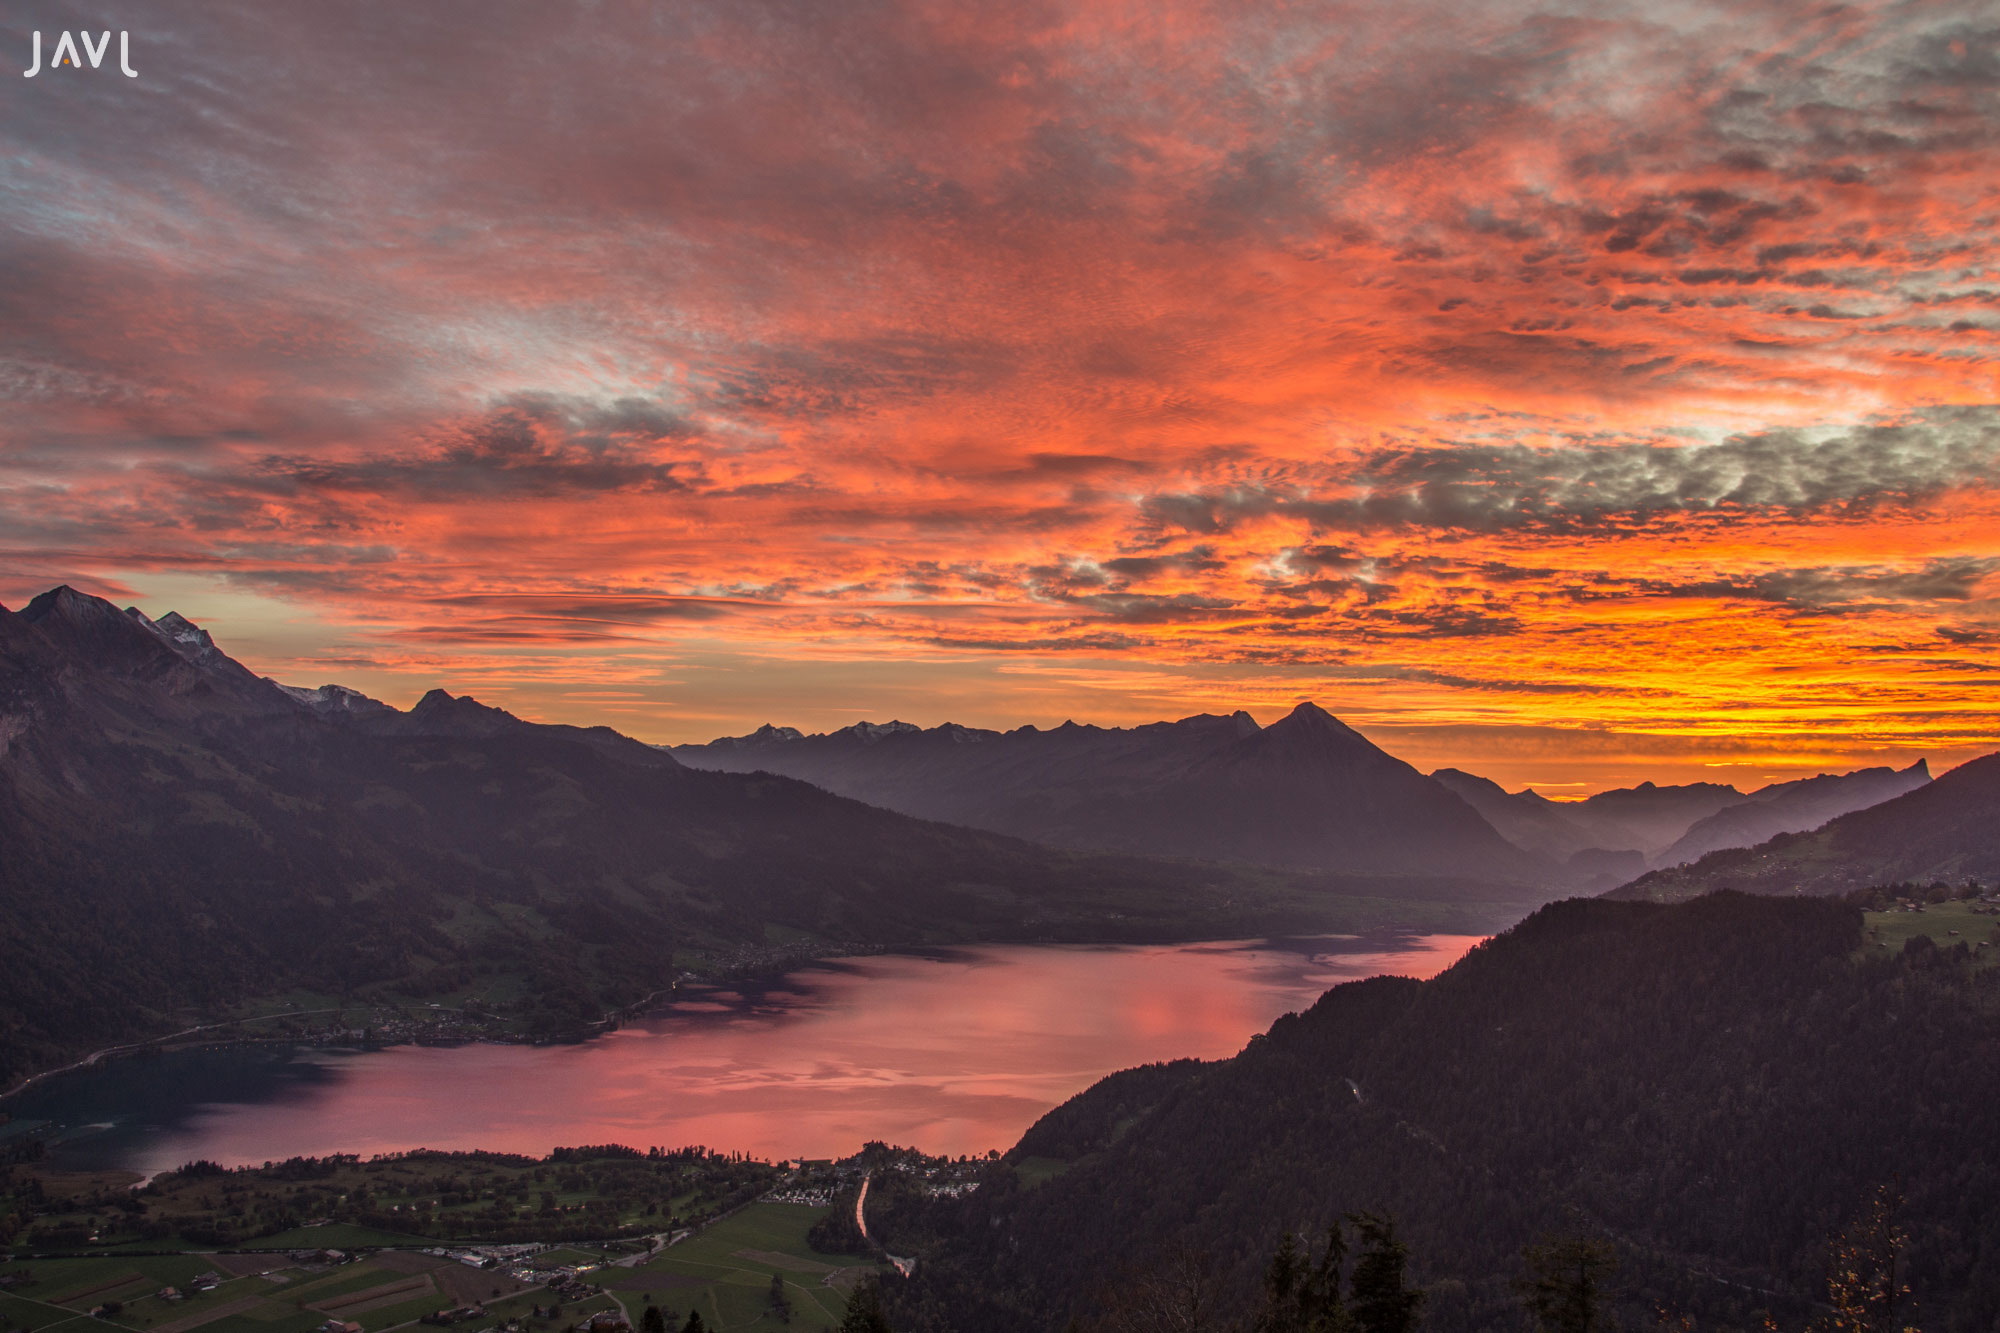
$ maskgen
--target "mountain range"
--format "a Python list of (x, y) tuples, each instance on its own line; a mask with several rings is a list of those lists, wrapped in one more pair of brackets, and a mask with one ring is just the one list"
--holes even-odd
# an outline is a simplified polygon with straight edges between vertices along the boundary
[(1709, 852), (1691, 863), (1654, 871), (1614, 891), (1613, 897), (1677, 901), (1727, 888), (1762, 894), (1842, 894), (1873, 886), (2000, 881), (2000, 753), (1968, 762), (1933, 781), (1893, 798), (1840, 816), (1809, 830), (1781, 834), (1756, 845)]
[(781, 951), (1003, 939), (1187, 938), (1429, 921), (1417, 900), (1464, 899), (1526, 898), (1520, 884), (1290, 874), (1151, 857), (1065, 851), (891, 812), (782, 776), (694, 771), (659, 749), (607, 729), (536, 724), (438, 689), (404, 712), (341, 687), (291, 688), (260, 677), (224, 654), (201, 628), (172, 613), (156, 620), (63, 587), (0, 615), (0, 949), (0, 1079), (95, 1043), (155, 1032), (270, 994), (352, 997), (384, 988), (428, 998), (481, 992), (522, 1031), (567, 1031), (664, 986), (685, 963)]
[(1517, 846), (1569, 864), (1581, 857), (1594, 866), (1625, 870), (1629, 879), (1651, 868), (1675, 866), (1722, 848), (1751, 846), (1783, 833), (1815, 828), (1833, 818), (1896, 797), (1931, 781), (1925, 760), (1903, 769), (1876, 767), (1773, 784), (1745, 794), (1730, 785), (1703, 783), (1661, 787), (1651, 783), (1599, 793), (1579, 802), (1555, 802), (1529, 789), (1510, 794), (1492, 781), (1454, 769), (1442, 769), (1431, 775), (1459, 794)]
[(1507, 841), (1456, 794), (1384, 751), (1316, 705), (1307, 701), (1267, 728), (1246, 714), (1206, 715), (1126, 729), (1066, 724), (1047, 731), (1028, 726), (1002, 733), (948, 724), (924, 731), (904, 723), (862, 724), (822, 736), (769, 727), (751, 736), (674, 749), (675, 756), (693, 768), (784, 773), (891, 810), (1067, 847), (1167, 854), (1359, 873), (1430, 874), (1532, 881), (1549, 879), (1552, 866)]
[(0, 940), (22, 964), (0, 976), (0, 1077), (89, 1043), (154, 1031), (264, 994), (508, 994), (520, 1030), (564, 1031), (662, 987), (682, 961), (980, 939), (1166, 939), (1391, 925), (1481, 929), (1565, 892), (1614, 888), (1678, 850), (1834, 817), (1832, 824), (1639, 879), (1621, 894), (1671, 897), (1729, 884), (1762, 892), (1837, 891), (1874, 877), (2000, 871), (1979, 811), (1993, 808), (1982, 760), (1927, 786), (1924, 766), (1809, 779), (1747, 794), (1713, 784), (1607, 792), (1584, 802), (1553, 802), (1451, 770), (1424, 775), (1309, 702), (1267, 727), (1240, 713), (1126, 729), (1077, 726), (1007, 732), (865, 724), (821, 737), (780, 729), (671, 752), (604, 728), (540, 724), (438, 689), (405, 712), (338, 685), (298, 688), (262, 678), (228, 656), (200, 626), (56, 588), (0, 620)]
[(1639, 785), (1572, 802), (1555, 802), (1531, 790), (1510, 793), (1489, 779), (1448, 767), (1427, 775), (1386, 752), (1312, 702), (1265, 728), (1247, 713), (1202, 715), (1127, 729), (1077, 725), (1001, 732), (947, 724), (925, 730), (904, 722), (862, 723), (821, 735), (768, 724), (750, 735), (673, 748), (677, 759), (696, 768), (782, 773), (891, 810), (1063, 846), (1114, 851), (1146, 851), (1310, 869), (1515, 879), (1579, 891), (1601, 891), (1718, 847), (1748, 845), (1886, 800), (1930, 780), (1923, 761), (1901, 771), (1878, 767), (1778, 784), (1747, 793), (1724, 784)]

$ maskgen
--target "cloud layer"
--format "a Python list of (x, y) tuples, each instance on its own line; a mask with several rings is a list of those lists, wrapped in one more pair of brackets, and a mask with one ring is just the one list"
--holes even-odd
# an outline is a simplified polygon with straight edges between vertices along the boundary
[[(1726, 732), (1763, 762), (1989, 746), (2000, 388), (1994, 382), (2000, 28), (1981, 5), (1399, 5), (827, 5), (686, 2), (633, 11), (484, 3), (354, 15), (335, 7), (190, 4), (131, 29), (136, 81), (95, 70), (0, 81), (0, 599), (62, 579), (113, 589), (211, 588), (211, 618), (280, 602), (310, 621), (266, 665), (291, 674), (363, 670), (392, 694), (447, 675), (536, 712), (682, 739), (756, 722), (787, 698), (840, 714), (865, 663), (881, 665), (921, 721), (1109, 718), (1318, 694), (1367, 725), (1480, 727), (1630, 736), (1634, 755), (1673, 735), (1689, 757)], [(48, 32), (128, 22), (60, 5), (34, 18)], [(967, 670), (999, 692), (967, 711)]]

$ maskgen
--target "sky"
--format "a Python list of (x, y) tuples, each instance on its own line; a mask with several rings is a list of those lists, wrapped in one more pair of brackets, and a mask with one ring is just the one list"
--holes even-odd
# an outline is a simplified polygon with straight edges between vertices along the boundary
[[(404, 707), (436, 685), (545, 721), (602, 722), (654, 742), (897, 717), (924, 725), (1123, 724), (1243, 708), (1267, 721), (1311, 697), (1420, 768), (1451, 764), (1560, 796), (1645, 780), (1761, 782), (1927, 756), (1936, 770), (2000, 746), (2000, 386), (2000, 22), (1986, 4), (1288, 3), (839, 2), (76, 5), (28, 0), (1, 11), (0, 352), (0, 604), (62, 584), (199, 621), (248, 666), (294, 684), (347, 683)], [(126, 32), (133, 79), (115, 68), (46, 68), (61, 31)]]

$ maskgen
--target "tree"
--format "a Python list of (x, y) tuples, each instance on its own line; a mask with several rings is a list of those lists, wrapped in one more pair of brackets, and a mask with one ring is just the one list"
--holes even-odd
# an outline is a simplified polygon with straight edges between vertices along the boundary
[(705, 1333), (705, 1325), (697, 1309), (691, 1309), (687, 1319), (682, 1328), (681, 1333)]
[(1202, 1333), (1231, 1323), (1220, 1316), (1220, 1278), (1209, 1255), (1184, 1241), (1171, 1247), (1147, 1268), (1127, 1271), (1122, 1280), (1098, 1298), (1104, 1312), (1103, 1328), (1110, 1333)]
[(878, 1278), (868, 1277), (859, 1282), (850, 1294), (840, 1327), (840, 1333), (893, 1333), (882, 1307)]
[(1291, 1232), (1282, 1238), (1267, 1269), (1264, 1303), (1254, 1322), (1255, 1333), (1347, 1333), (1354, 1324), (1340, 1297), (1340, 1280), (1348, 1246), (1338, 1222), (1328, 1228), (1325, 1244), (1316, 1260)]
[(1589, 1333), (1601, 1327), (1602, 1281), (1617, 1265), (1616, 1255), (1607, 1243), (1585, 1237), (1551, 1238), (1522, 1251), (1529, 1276), (1521, 1285), (1525, 1301), (1539, 1327), (1551, 1333)]
[(667, 1327), (665, 1318), (659, 1306), (649, 1306), (644, 1310), (641, 1320), (641, 1333), (667, 1333)]
[(1351, 1277), (1351, 1306), (1354, 1321), (1362, 1333), (1413, 1333), (1424, 1297), (1423, 1292), (1406, 1284), (1407, 1246), (1396, 1238), (1394, 1219), (1364, 1212), (1349, 1218), (1357, 1233), (1361, 1250)]
[(1907, 1237), (1894, 1223), (1894, 1212), (1902, 1200), (1886, 1185), (1876, 1190), (1863, 1215), (1831, 1245), (1827, 1303), (1832, 1309), (1813, 1324), (1814, 1333), (1915, 1333), (1898, 1325), (1897, 1308), (1910, 1289), (1897, 1281), (1896, 1269)]
[(781, 1273), (774, 1272), (771, 1276), (769, 1292), (769, 1304), (782, 1323), (790, 1323), (791, 1309)]

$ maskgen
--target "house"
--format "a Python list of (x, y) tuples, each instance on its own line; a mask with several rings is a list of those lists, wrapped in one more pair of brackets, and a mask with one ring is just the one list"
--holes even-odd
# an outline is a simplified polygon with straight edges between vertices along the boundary
[(576, 1326), (581, 1333), (631, 1333), (631, 1326), (628, 1319), (617, 1310), (607, 1310), (593, 1314)]
[(319, 1333), (362, 1333), (362, 1327), (358, 1322), (329, 1319), (320, 1326)]

